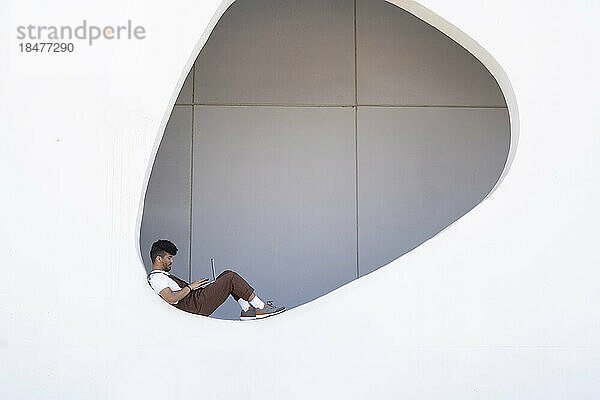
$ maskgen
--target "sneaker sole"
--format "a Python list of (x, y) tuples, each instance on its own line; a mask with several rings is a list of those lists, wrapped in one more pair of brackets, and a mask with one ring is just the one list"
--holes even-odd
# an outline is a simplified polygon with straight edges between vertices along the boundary
[(275, 315), (279, 314), (285, 311), (286, 310), (285, 308), (281, 310), (273, 313), (265, 314), (261, 315), (257, 314), (256, 319), (262, 319)]
[(249, 316), (247, 317), (240, 317), (240, 320), (244, 321), (245, 320), (253, 320), (258, 318), (254, 316)]

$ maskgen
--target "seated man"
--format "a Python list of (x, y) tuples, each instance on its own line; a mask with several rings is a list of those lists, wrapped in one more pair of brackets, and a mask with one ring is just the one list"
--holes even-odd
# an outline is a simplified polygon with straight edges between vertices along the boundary
[(150, 253), (153, 266), (152, 271), (148, 277), (149, 284), (164, 300), (182, 310), (192, 313), (207, 316), (211, 314), (231, 295), (240, 305), (242, 309), (240, 319), (244, 320), (262, 318), (277, 314), (285, 310), (285, 307), (276, 307), (270, 302), (264, 303), (255, 293), (253, 288), (237, 273), (227, 270), (220, 274), (213, 283), (200, 289), (203, 280), (197, 280), (189, 284), (167, 272), (171, 270), (171, 265), (178, 250), (174, 244), (167, 240), (160, 240), (153, 243)]

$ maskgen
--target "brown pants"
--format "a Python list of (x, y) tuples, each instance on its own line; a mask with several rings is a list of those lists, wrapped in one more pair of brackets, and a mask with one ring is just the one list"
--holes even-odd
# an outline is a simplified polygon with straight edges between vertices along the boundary
[[(214, 283), (210, 284), (203, 289), (198, 289), (194, 290), (178, 302), (175, 306), (180, 309), (192, 313), (207, 316), (211, 314), (231, 295), (236, 301), (240, 298), (247, 300), (255, 290), (238, 274), (230, 270), (226, 270), (217, 277)], [(182, 288), (186, 286), (186, 282), (172, 275), (168, 276), (175, 281)]]

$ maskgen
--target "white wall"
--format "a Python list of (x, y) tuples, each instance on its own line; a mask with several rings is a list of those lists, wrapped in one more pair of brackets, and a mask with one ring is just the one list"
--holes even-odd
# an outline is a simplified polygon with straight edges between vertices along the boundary
[[(178, 312), (149, 291), (138, 249), (141, 202), (150, 169), (170, 108), (207, 33), (206, 28), (216, 11), (225, 9), (218, 0), (177, 4), (107, 1), (101, 7), (71, 0), (56, 4), (17, 2), (3, 3), (2, 45), (3, 62), (0, 66), (3, 191), (0, 233), (5, 265), (0, 293), (0, 393), (3, 398), (78, 399), (196, 397), (208, 398), (283, 399), (306, 398), (376, 398), (590, 399), (599, 397), (600, 341), (597, 238), (600, 169), (597, 157), (600, 146), (598, 107), (597, 4), (587, 1), (565, 2), (430, 0), (420, 2), (455, 27), (451, 27), (413, 2), (397, 2), (438, 25), (482, 59), (499, 80), (512, 111), (517, 103), (519, 143), (510, 169), (490, 197), (448, 229), (395, 262), (328, 295), (269, 320), (246, 323), (216, 320)], [(67, 57), (18, 54), (14, 32), (16, 24), (77, 24), (84, 17), (103, 23), (132, 19), (147, 26), (148, 38), (142, 43), (98, 44)], [(498, 64), (458, 32), (458, 28), (482, 46)]]

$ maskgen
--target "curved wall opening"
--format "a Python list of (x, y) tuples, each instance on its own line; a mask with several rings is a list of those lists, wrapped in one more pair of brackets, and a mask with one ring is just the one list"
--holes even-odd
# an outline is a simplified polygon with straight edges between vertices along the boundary
[[(148, 182), (141, 225), (140, 246), (147, 271), (151, 269), (148, 251), (152, 242), (163, 237), (174, 241), (180, 249), (172, 273), (188, 281), (211, 276), (210, 257), (216, 260), (217, 273), (227, 268), (238, 271), (265, 297), (272, 298), (290, 308), (317, 298), (396, 259), (446, 228), (485, 198), (501, 176), (507, 160), (511, 139), (507, 104), (496, 80), (478, 59), (443, 33), (402, 9), (383, 0), (237, 0), (222, 15), (187, 76), (167, 124)], [(228, 300), (212, 316), (229, 319), (239, 317), (238, 303)]]

